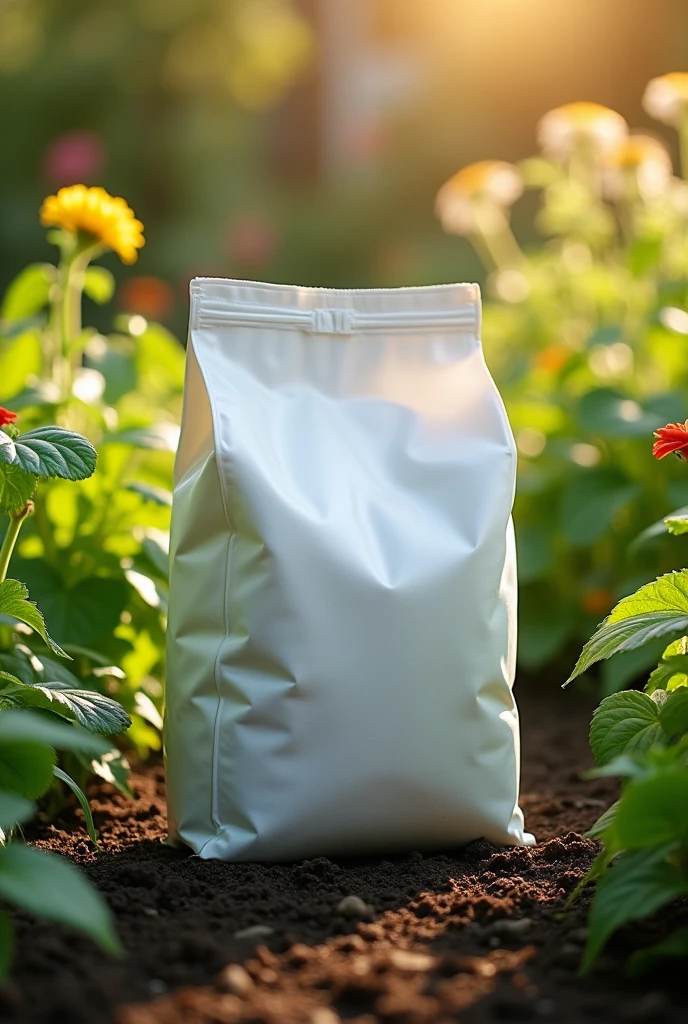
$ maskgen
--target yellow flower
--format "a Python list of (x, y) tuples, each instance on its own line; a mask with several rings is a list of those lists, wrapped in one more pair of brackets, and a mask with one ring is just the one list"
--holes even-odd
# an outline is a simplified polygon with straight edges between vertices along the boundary
[(445, 183), (437, 194), (435, 208), (444, 229), (448, 232), (462, 235), (471, 233), (476, 227), (476, 205), (488, 206), (488, 210), (483, 210), (482, 227), (485, 227), (485, 213), (489, 214), (489, 207), (497, 207), (503, 210), (511, 206), (523, 193), (523, 182), (519, 171), (515, 166), (504, 161), (486, 160), (469, 165), (461, 170)]
[(629, 180), (636, 182), (639, 193), (645, 198), (661, 195), (672, 176), (672, 163), (670, 155), (664, 144), (654, 136), (638, 133), (629, 136), (604, 156), (604, 186), (606, 194), (616, 199), (625, 193)]
[(648, 83), (643, 96), (643, 105), (645, 109), (651, 116), (664, 123), (676, 126), (680, 125), (688, 113), (688, 72), (673, 72), (653, 79)]
[(544, 152), (549, 156), (560, 159), (568, 157), (575, 148), (582, 143), (590, 145), (602, 153), (620, 144), (628, 133), (628, 126), (624, 118), (614, 110), (598, 104), (589, 102), (573, 102), (551, 110), (542, 117), (538, 125), (538, 140)]
[(123, 198), (110, 196), (101, 186), (88, 188), (82, 184), (59, 189), (56, 195), (49, 196), (44, 200), (40, 212), (40, 220), (43, 225), (59, 227), (71, 233), (84, 232), (105, 247), (117, 253), (123, 263), (132, 264), (137, 260), (137, 250), (144, 245), (143, 224), (135, 218), (134, 213)]

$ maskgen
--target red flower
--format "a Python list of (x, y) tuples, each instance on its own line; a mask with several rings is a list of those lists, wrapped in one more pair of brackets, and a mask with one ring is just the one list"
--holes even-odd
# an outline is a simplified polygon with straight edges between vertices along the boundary
[(0, 407), (0, 426), (4, 426), (15, 422), (17, 418), (18, 413), (5, 409), (4, 407)]
[(673, 452), (684, 461), (688, 461), (688, 419), (684, 424), (678, 423), (668, 425), (654, 432), (654, 436), (658, 439), (653, 444), (652, 453), (658, 460)]

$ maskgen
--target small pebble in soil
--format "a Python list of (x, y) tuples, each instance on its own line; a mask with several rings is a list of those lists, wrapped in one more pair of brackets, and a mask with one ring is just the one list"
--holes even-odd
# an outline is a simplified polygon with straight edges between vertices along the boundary
[(398, 969), (403, 971), (418, 972), (423, 972), (431, 970), (436, 962), (434, 957), (421, 952), (417, 952), (401, 949), (396, 949), (389, 952), (389, 960), (392, 965)]
[(150, 980), (148, 983), (148, 990), (153, 995), (161, 995), (167, 992), (167, 984), (161, 979), (156, 978)]
[(233, 934), (236, 939), (255, 940), (266, 938), (274, 933), (274, 929), (270, 926), (257, 924), (237, 931)]
[(246, 970), (240, 964), (229, 964), (220, 974), (217, 980), (217, 988), (223, 992), (227, 992), (242, 998), (247, 996), (254, 986), (254, 982)]
[(157, 909), (152, 907), (142, 907), (142, 913), (147, 916), (152, 917), (156, 917), (160, 915)]
[(525, 917), (518, 919), (508, 919), (500, 920), (489, 926), (488, 933), (502, 938), (519, 939), (529, 932), (532, 926), (532, 919)]
[(363, 919), (371, 917), (374, 911), (366, 902), (356, 895), (350, 895), (343, 898), (336, 907), (337, 913), (349, 918)]

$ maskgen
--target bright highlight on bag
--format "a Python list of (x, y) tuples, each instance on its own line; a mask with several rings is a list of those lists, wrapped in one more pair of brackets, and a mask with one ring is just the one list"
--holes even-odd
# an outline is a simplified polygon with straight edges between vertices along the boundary
[(496, 843), (530, 845), (518, 804), (519, 754), (517, 714), (512, 695), (516, 633), (516, 574), (511, 514), (515, 477), (515, 449), (505, 410), (484, 362), (479, 337), (480, 300), (477, 285), (345, 292), (199, 278), (193, 282), (186, 386), (173, 508), (168, 680), (165, 734), (171, 835), (205, 858), (270, 860), (448, 846), (484, 837)]

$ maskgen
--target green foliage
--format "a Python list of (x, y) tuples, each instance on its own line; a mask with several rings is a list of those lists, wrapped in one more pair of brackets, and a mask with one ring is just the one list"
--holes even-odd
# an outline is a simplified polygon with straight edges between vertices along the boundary
[(69, 657), (52, 639), (46, 630), (43, 616), (35, 603), (28, 601), (28, 588), (22, 582), (11, 579), (4, 579), (0, 584), (0, 614), (6, 615), (25, 623), (38, 633), (53, 652), (64, 657)]
[(0, 430), (0, 462), (12, 467), (17, 467), (33, 477), (50, 478), (55, 477), (68, 480), (82, 480), (92, 475), (95, 469), (97, 454), (92, 444), (84, 437), (59, 427), (52, 426), (37, 428), (21, 435), (21, 439), (14, 440)]

